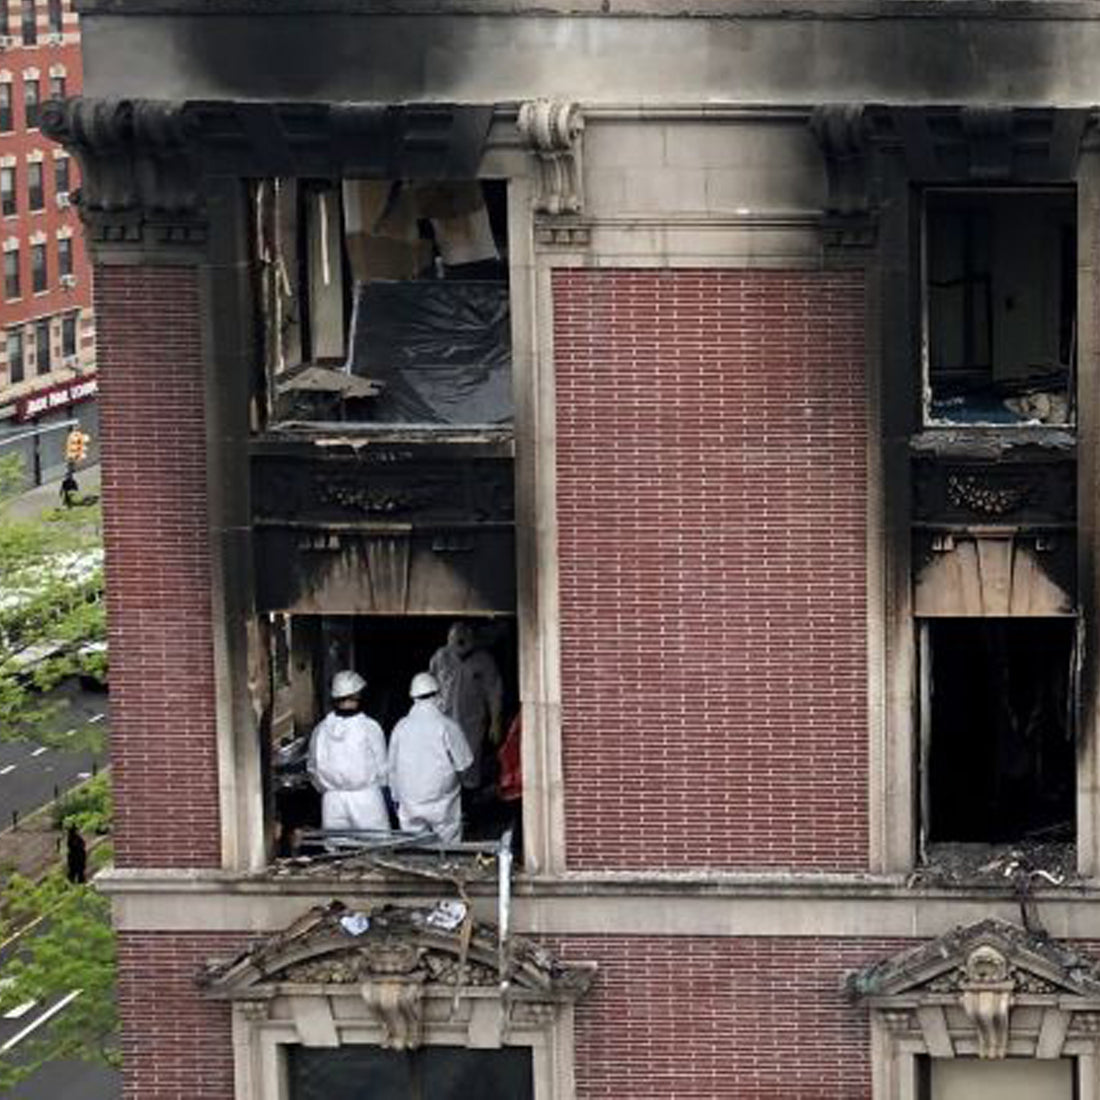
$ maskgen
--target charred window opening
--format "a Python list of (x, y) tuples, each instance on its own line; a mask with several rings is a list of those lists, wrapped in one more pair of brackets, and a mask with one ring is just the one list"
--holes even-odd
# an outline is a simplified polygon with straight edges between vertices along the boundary
[(510, 319), (507, 256), (507, 190), (503, 181), (321, 180), (264, 180), (254, 188), (255, 240), (261, 276), (265, 337), (264, 419), (271, 425), (332, 422), (458, 426), (510, 425), (512, 418)]
[[(509, 616), (456, 618), (439, 615), (276, 615), (271, 617), (271, 658), (274, 686), (272, 726), (273, 751), (272, 794), (277, 854), (287, 856), (310, 850), (302, 845), (303, 832), (322, 828), (322, 795), (309, 773), (310, 736), (331, 708), (330, 687), (337, 672), (354, 670), (367, 682), (361, 698), (363, 712), (381, 726), (388, 747), (397, 724), (411, 710), (410, 687), (416, 674), (431, 671), (439, 684), (438, 708), (461, 725), (476, 762), (461, 778), (462, 840), (495, 840), (512, 826), (517, 852), (522, 850), (519, 834), (522, 814), (519, 750), (518, 650), (515, 620)], [(396, 831), (402, 823), (390, 802), (390, 827)], [(466, 643), (455, 650), (456, 624), (466, 637)]]
[(946, 190), (927, 193), (925, 209), (925, 419), (932, 423), (975, 424), (1070, 424), (1073, 419), (1074, 378), (1077, 338), (1076, 305), (1076, 196), (1071, 189), (1004, 191)]
[(924, 688), (924, 835), (930, 844), (949, 842), (989, 844), (1032, 842), (1070, 843), (1075, 839), (1075, 619), (1018, 618), (929, 619), (923, 626)]

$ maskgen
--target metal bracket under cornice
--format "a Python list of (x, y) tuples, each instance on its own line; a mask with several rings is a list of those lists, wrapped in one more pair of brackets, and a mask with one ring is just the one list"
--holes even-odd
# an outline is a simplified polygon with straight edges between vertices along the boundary
[(583, 142), (584, 118), (578, 103), (538, 98), (522, 104), (518, 112), (517, 127), (525, 143), (536, 158), (537, 170), (537, 189), (534, 199), (534, 209), (539, 218), (536, 228), (536, 240), (542, 244), (572, 247), (587, 245), (589, 237), (588, 225), (580, 219), (584, 210), (583, 175)]

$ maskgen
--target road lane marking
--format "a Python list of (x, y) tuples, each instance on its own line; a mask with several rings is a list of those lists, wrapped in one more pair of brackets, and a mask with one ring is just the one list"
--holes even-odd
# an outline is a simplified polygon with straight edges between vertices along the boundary
[(65, 1008), (83, 992), (80, 988), (72, 991), (0, 1046), (0, 1054), (6, 1053), (26, 1038), (46, 1022)]
[(0, 776), (4, 776), (16, 769), (17, 765), (13, 764), (10, 764), (0, 769)]
[(37, 1004), (37, 1000), (31, 999), (18, 1006), (14, 1007), (3, 1015), (4, 1019), (14, 1020), (20, 1018), (33, 1008)]
[(82, 771), (77, 773), (77, 779), (87, 779), (91, 777), (91, 772), (86, 771)]
[(48, 749), (46, 746), (42, 746), (31, 752), (30, 757), (37, 757), (48, 751)]

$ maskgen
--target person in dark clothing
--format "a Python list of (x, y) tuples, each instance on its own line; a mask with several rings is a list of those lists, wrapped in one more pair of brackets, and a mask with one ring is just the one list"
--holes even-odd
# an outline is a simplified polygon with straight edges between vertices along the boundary
[(65, 507), (70, 508), (73, 506), (75, 497), (79, 490), (79, 486), (71, 467), (67, 472), (60, 486), (60, 496)]
[(76, 826), (71, 824), (67, 832), (67, 877), (70, 883), (77, 884), (83, 884), (86, 880), (86, 865), (87, 859), (86, 844)]

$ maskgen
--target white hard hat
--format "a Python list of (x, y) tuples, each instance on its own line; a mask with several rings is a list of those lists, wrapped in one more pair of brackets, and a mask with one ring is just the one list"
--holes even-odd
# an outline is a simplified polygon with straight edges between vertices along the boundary
[(410, 688), (410, 698), (417, 699), (427, 697), (438, 693), (440, 689), (438, 682), (434, 676), (426, 672), (420, 672), (413, 677)]
[(331, 690), (331, 696), (335, 699), (341, 699), (357, 695), (366, 687), (366, 680), (354, 670), (344, 670), (335, 674), (332, 681)]

